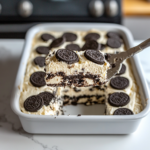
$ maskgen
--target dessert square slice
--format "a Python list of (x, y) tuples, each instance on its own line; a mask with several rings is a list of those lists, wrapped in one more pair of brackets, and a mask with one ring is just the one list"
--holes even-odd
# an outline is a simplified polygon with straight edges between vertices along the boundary
[(46, 58), (46, 69), (45, 67), (46, 75), (46, 84), (49, 86), (70, 86), (81, 87), (92, 86), (96, 86), (104, 84), (107, 80), (107, 70), (110, 69), (110, 65), (105, 58), (104, 53), (103, 54), (100, 50), (96, 50), (90, 49), (77, 51), (75, 48), (75, 50), (63, 49), (54, 49), (50, 50), (49, 54)]

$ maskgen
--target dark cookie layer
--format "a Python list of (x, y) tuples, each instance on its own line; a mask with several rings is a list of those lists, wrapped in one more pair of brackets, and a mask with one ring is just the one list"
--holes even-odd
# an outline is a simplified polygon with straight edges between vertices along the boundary
[(34, 60), (34, 63), (39, 66), (41, 67), (45, 66), (45, 57), (38, 56), (40, 57), (36, 57)]
[(73, 33), (67, 32), (63, 34), (63, 36), (66, 40), (68, 42), (72, 42), (76, 40), (77, 39), (77, 35)]
[(41, 107), (42, 109), (42, 107), (44, 103), (43, 99), (39, 96), (37, 95), (38, 96), (34, 95), (29, 97), (25, 100), (24, 105), (24, 107), (26, 111), (35, 112), (37, 112)]
[(59, 49), (56, 53), (56, 57), (59, 61), (63, 61), (69, 64), (71, 64), (75, 63), (79, 61), (78, 55), (73, 51), (72, 51), (65, 49)]
[(100, 45), (97, 41), (93, 40), (88, 40), (90, 41), (85, 41), (87, 42), (83, 45), (82, 50), (92, 49), (97, 50), (99, 50), (101, 47), (101, 43)]
[(120, 73), (115, 74), (117, 75), (120, 75), (125, 73), (126, 69), (126, 67), (123, 63), (122, 66), (119, 72)]
[(117, 48), (121, 47), (121, 42), (115, 38), (108, 38), (107, 43), (108, 46), (112, 48)]
[(44, 46), (40, 46), (36, 48), (36, 52), (40, 54), (48, 54), (49, 52), (49, 48)]
[(54, 40), (53, 41), (50, 45), (50, 48), (62, 46), (61, 45), (67, 40), (63, 37), (59, 37), (61, 38), (58, 38)]
[(113, 115), (133, 115), (134, 114), (130, 109), (124, 108), (120, 108), (116, 110), (115, 111)]
[(118, 93), (118, 92), (111, 94), (108, 99), (108, 101), (111, 106), (119, 107), (127, 105), (130, 101), (130, 97), (126, 94), (122, 92)]
[(67, 46), (66, 44), (66, 49), (71, 50), (80, 51), (80, 49), (79, 45), (75, 44), (68, 44)]
[(101, 37), (100, 36), (98, 33), (88, 33), (84, 38), (85, 41), (93, 40), (97, 40)]
[(113, 32), (111, 31), (107, 33), (107, 37), (110, 38), (120, 37), (118, 38), (122, 37), (116, 32)]
[(111, 87), (114, 87), (112, 88), (122, 90), (128, 87), (129, 85), (129, 80), (127, 78), (123, 77), (115, 77), (111, 79), (110, 83)]
[(48, 40), (52, 39), (52, 40), (56, 38), (52, 35), (47, 33), (45, 33), (41, 35), (41, 39), (44, 41), (48, 41)]
[(101, 65), (105, 63), (103, 54), (96, 50), (86, 50), (84, 54), (85, 57), (89, 60), (95, 63), (100, 64), (101, 64)]
[(51, 93), (49, 92), (43, 92), (38, 95), (43, 99), (44, 102), (44, 105), (48, 106), (50, 102), (54, 97), (55, 96)]
[(30, 77), (30, 82), (31, 82), (33, 86), (37, 87), (41, 87), (46, 85), (45, 79), (44, 79), (46, 75), (46, 73), (41, 71), (37, 72), (34, 72)]

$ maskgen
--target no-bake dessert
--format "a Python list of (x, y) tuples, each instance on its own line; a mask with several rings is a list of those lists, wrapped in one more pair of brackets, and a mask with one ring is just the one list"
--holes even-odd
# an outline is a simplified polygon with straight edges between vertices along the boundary
[(124, 62), (120, 70), (110, 81), (106, 82), (106, 71), (111, 67), (107, 60), (107, 53), (118, 53), (126, 50), (124, 42), (122, 38), (118, 33), (98, 30), (93, 29), (88, 31), (72, 31), (66, 32), (42, 31), (36, 34), (33, 40), (28, 61), (20, 98), (20, 108), (23, 113), (43, 115), (63, 115), (63, 106), (68, 105), (76, 105), (81, 104), (90, 105), (94, 105), (104, 104), (106, 107), (105, 115), (130, 115), (137, 114), (143, 110), (138, 90), (138, 86), (136, 83), (129, 60)]

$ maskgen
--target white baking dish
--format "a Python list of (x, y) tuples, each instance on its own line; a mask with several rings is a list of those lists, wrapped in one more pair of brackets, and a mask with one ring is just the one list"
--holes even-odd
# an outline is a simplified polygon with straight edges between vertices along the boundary
[[(138, 84), (141, 98), (144, 109), (141, 113), (135, 115), (123, 116), (110, 116), (98, 115), (102, 113), (99, 110), (98, 112), (96, 107), (100, 110), (104, 110), (104, 106), (90, 106), (91, 107), (78, 106), (74, 109), (75, 106), (67, 106), (69, 113), (74, 115), (54, 116), (48, 116), (32, 115), (26, 114), (21, 112), (19, 106), (19, 99), (27, 63), (30, 52), (32, 41), (36, 33), (42, 30), (62, 31), (79, 30), (89, 30), (92, 28), (109, 31), (109, 30), (118, 32), (124, 37), (125, 43), (128, 48), (133, 46), (133, 38), (129, 30), (122, 26), (118, 25), (111, 24), (89, 23), (50, 23), (44, 24), (37, 25), (33, 27), (27, 32), (26, 37), (22, 58), (20, 64), (13, 91), (12, 96), (11, 102), (11, 106), (14, 112), (18, 115), (24, 130), (30, 133), (47, 134), (129, 134), (135, 131), (139, 125), (141, 121), (148, 113), (150, 109), (150, 104), (148, 88), (145, 79), (143, 75), (143, 71), (139, 62), (138, 56), (134, 56), (131, 60), (132, 65), (134, 72), (135, 77)], [(75, 114), (84, 111), (86, 115), (78, 116)], [(89, 109), (92, 109), (92, 114), (89, 113)], [(18, 86), (21, 87), (19, 90)]]

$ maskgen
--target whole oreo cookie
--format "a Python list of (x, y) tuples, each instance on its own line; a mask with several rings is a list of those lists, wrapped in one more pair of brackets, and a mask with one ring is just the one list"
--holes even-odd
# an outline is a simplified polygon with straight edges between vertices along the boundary
[(59, 37), (61, 38), (54, 39), (50, 45), (50, 48), (62, 46), (61, 45), (67, 40), (63, 37)]
[(95, 50), (99, 50), (101, 47), (101, 43), (100, 45), (97, 41), (93, 40), (88, 40), (90, 41), (85, 41), (87, 42), (83, 45), (82, 50), (92, 49)]
[(38, 95), (34, 95), (29, 97), (25, 100), (24, 105), (24, 107), (26, 111), (34, 112), (38, 111), (41, 107), (42, 109), (42, 107), (44, 103), (43, 99), (39, 96)]
[(111, 87), (114, 87), (112, 88), (122, 90), (129, 86), (129, 80), (127, 78), (123, 77), (115, 77), (111, 79), (110, 83)]
[(120, 92), (116, 92), (116, 93), (111, 94), (108, 99), (109, 104), (112, 106), (119, 107), (127, 105), (130, 101), (130, 97), (126, 94), (122, 92), (118, 93)]
[(119, 72), (120, 73), (115, 74), (117, 75), (120, 75), (125, 73), (126, 69), (126, 67), (123, 63), (122, 66)]
[(53, 35), (46, 33), (45, 33), (41, 35), (41, 39), (44, 41), (49, 41), (47, 40), (53, 39), (51, 40), (55, 39)]
[(78, 55), (73, 51), (72, 51), (65, 49), (59, 49), (56, 53), (56, 57), (59, 61), (63, 61), (69, 64), (71, 64), (75, 63), (79, 61)]
[(76, 40), (77, 39), (77, 35), (73, 33), (67, 32), (63, 34), (63, 36), (66, 40), (68, 42), (72, 42)]
[(107, 37), (110, 38), (114, 38), (116, 37), (119, 38), (117, 37), (121, 38), (121, 37), (117, 32), (113, 32), (111, 31), (107, 33)]
[(108, 38), (107, 43), (108, 46), (112, 48), (117, 48), (121, 47), (121, 42), (115, 38)]
[(39, 66), (41, 67), (45, 66), (45, 57), (38, 56), (40, 57), (36, 57), (34, 60), (34, 63)]
[(46, 85), (45, 81), (44, 77), (45, 79), (46, 73), (44, 72), (40, 71), (38, 72), (34, 72), (30, 77), (30, 82), (31, 82), (33, 86), (37, 87), (41, 87)]
[(67, 46), (66, 44), (66, 49), (71, 50), (80, 51), (80, 49), (79, 45), (75, 44), (68, 44)]
[(36, 48), (36, 52), (40, 54), (48, 54), (49, 52), (49, 48), (44, 46), (40, 46)]
[(96, 50), (86, 50), (84, 54), (85, 57), (89, 60), (93, 62), (101, 65), (105, 63), (103, 54)]
[(98, 33), (88, 33), (84, 38), (85, 41), (93, 40), (97, 40), (101, 37), (100, 36)]
[(51, 93), (49, 92), (43, 92), (38, 95), (43, 99), (44, 102), (44, 105), (48, 106), (50, 102), (54, 97), (55, 96)]
[(124, 108), (120, 108), (116, 110), (115, 111), (113, 115), (133, 115), (134, 114), (130, 109)]

